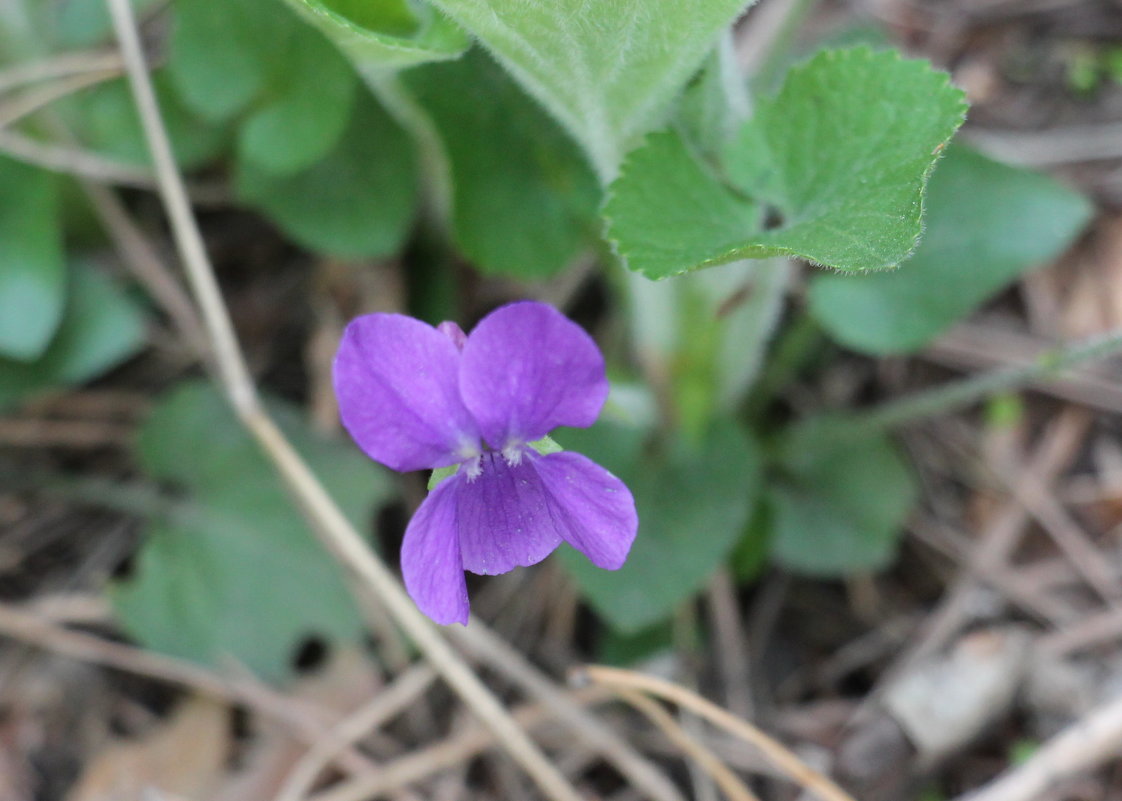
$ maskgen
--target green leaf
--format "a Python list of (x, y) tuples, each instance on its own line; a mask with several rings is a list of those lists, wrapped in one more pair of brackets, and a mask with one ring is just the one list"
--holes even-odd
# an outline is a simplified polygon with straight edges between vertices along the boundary
[(900, 458), (889, 438), (869, 435), (858, 440), (831, 437), (829, 432), (807, 428), (798, 430), (786, 441), (780, 461), (781, 477), (767, 490), (771, 508), (773, 559), (794, 572), (818, 576), (837, 576), (884, 567), (894, 555), (902, 526), (918, 494), (909, 468)]
[(61, 320), (65, 298), (65, 272), (56, 177), (49, 173), (0, 157), (0, 356), (29, 361), (39, 358), (44, 354)]
[[(275, 45), (284, 58), (272, 73), (261, 104), (245, 122), (239, 132), (238, 148), (240, 157), (251, 161), (255, 167), (279, 174), (290, 174), (309, 167), (325, 155), (338, 141), (350, 119), (356, 96), (357, 78), (353, 70), (338, 51), (318, 32), (294, 19), (284, 39)], [(272, 14), (293, 16), (289, 11), (278, 7)]]
[(691, 447), (679, 441), (660, 457), (637, 462), (622, 470), (612, 429), (599, 426), (598, 446), (586, 450), (587, 455), (617, 474), (626, 482), (635, 497), (640, 521), (638, 536), (625, 565), (618, 571), (603, 571), (592, 566), (584, 556), (565, 546), (559, 556), (592, 607), (616, 630), (631, 634), (669, 617), (678, 605), (700, 590), (714, 569), (728, 557), (747, 523), (759, 483), (760, 464), (756, 449), (735, 424), (723, 423), (715, 427), (700, 447)]
[(61, 324), (47, 351), (36, 361), (24, 362), (0, 358), (0, 408), (34, 393), (88, 380), (109, 369), (137, 351), (144, 342), (144, 324), (142, 315), (134, 303), (105, 277), (91, 267), (79, 264), (69, 270), (71, 283)]
[(464, 254), (485, 273), (499, 273), (526, 279), (548, 278), (566, 266), (598, 236), (599, 184), (582, 154), (555, 122), (481, 51), (475, 51), (459, 61), (430, 65), (410, 71), (402, 77), (434, 121), (451, 163), (453, 190), (453, 225), (456, 242)]
[[(64, 102), (62, 110), (73, 119), (72, 127), (91, 148), (122, 162), (147, 165), (152, 161), (126, 78), (102, 84)], [(168, 132), (177, 162), (185, 169), (192, 169), (216, 158), (226, 146), (230, 137), (228, 128), (217, 126), (198, 117), (184, 105), (174, 88), (166, 70), (160, 70), (153, 74), (154, 87), (163, 120)]]
[(753, 117), (729, 145), (719, 166), (703, 162), (672, 132), (653, 136), (627, 159), (605, 206), (609, 237), (630, 268), (655, 279), (737, 259), (783, 255), (800, 257), (843, 270), (872, 270), (895, 266), (912, 252), (921, 231), (924, 185), (941, 149), (962, 122), (965, 106), (961, 92), (948, 84), (947, 74), (933, 70), (926, 62), (902, 60), (896, 53), (859, 49), (825, 52), (790, 72), (778, 96), (760, 101)]
[(759, 231), (761, 211), (759, 203), (722, 185), (712, 169), (694, 155), (675, 130), (650, 134), (643, 145), (628, 155), (618, 179), (611, 185), (603, 211), (608, 237), (627, 267), (650, 278), (665, 278), (699, 268), (722, 264), (744, 257), (745, 240)]
[(303, 22), (278, 0), (240, 0), (235, 3), (216, 3), (211, 0), (178, 0), (176, 22), (168, 67), (172, 81), (188, 107), (200, 117), (217, 124), (244, 114), (238, 133), (238, 154), (260, 170), (286, 174), (307, 168), (331, 150), (348, 124), (356, 93), (357, 78), (348, 62), (321, 33)]
[[(240, 0), (234, 3), (219, 3), (212, 0), (177, 0), (168, 67), (173, 83), (188, 106), (198, 115), (213, 122), (226, 121), (245, 109), (264, 89), (270, 77), (270, 51), (277, 43), (276, 0)], [(288, 13), (282, 10), (278, 13), (281, 19)]]
[(240, 163), (235, 186), (239, 197), (261, 211), (283, 229), (288, 236), (309, 249), (346, 259), (386, 256), (398, 250), (408, 232), (416, 202), (416, 179), (412, 146), (406, 136), (370, 96), (360, 94), (349, 127), (333, 151), (313, 167), (292, 175), (280, 176), (255, 169), (252, 165)]
[(925, 235), (914, 255), (897, 271), (865, 276), (819, 276), (812, 282), (809, 295), (811, 313), (835, 339), (851, 348), (873, 354), (916, 352), (1025, 271), (1048, 263), (1067, 247), (1091, 217), (1092, 207), (1083, 196), (1040, 174), (1000, 164), (962, 147), (951, 147), (929, 182)]
[(287, 0), (291, 5), (329, 37), (363, 73), (405, 67), (425, 62), (457, 58), (470, 44), (470, 37), (452, 21), (428, 6), (401, 0), (384, 0), (374, 3), (363, 0)]
[[(176, 484), (185, 494), (166, 520), (153, 522), (142, 546), (134, 576), (115, 586), (111, 598), (126, 631), (152, 649), (223, 668), (238, 664), (271, 681), (287, 677), (295, 650), (307, 636), (353, 641), (364, 631), (337, 564), (320, 546), (274, 470), (236, 420), (223, 398), (206, 383), (189, 383), (175, 390), (160, 403), (141, 431), (138, 444), (139, 461), (151, 476)], [(278, 423), (354, 523), (364, 528), (374, 505), (388, 499), (390, 485), (384, 473), (352, 447), (314, 435), (305, 425), (298, 410), (276, 400), (268, 403)]]
[(659, 121), (674, 97), (710, 52), (719, 34), (745, 8), (746, 0), (686, 0), (654, 6), (647, 0), (555, 0), (529, 3), (524, 0), (436, 0), (432, 3), (477, 37), (522, 85), (564, 125), (587, 152), (600, 177), (606, 181), (615, 176), (621, 157), (633, 140)]

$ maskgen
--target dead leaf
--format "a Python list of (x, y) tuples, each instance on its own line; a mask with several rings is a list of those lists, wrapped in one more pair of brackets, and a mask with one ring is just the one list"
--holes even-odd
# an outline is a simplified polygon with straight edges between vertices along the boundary
[[(242, 769), (225, 780), (207, 801), (269, 801), (279, 791), (293, 766), (309, 747), (291, 736), (290, 732), (277, 725), (263, 724), (246, 758)], [(290, 693), (295, 700), (313, 703), (317, 706), (337, 713), (340, 719), (374, 695), (381, 683), (376, 670), (369, 658), (355, 649), (345, 649), (337, 652), (322, 671), (299, 682)]]
[(101, 751), (86, 767), (82, 775), (67, 796), (65, 801), (145, 801), (156, 796), (170, 796), (198, 801), (209, 801), (211, 792), (224, 772), (230, 746), (228, 706), (202, 695), (185, 700), (166, 723), (139, 740), (113, 742)]

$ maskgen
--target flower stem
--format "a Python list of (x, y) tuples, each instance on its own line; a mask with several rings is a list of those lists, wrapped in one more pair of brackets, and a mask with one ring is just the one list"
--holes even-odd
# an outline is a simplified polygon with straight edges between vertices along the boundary
[(893, 428), (921, 419), (964, 408), (999, 392), (1015, 389), (1056, 376), (1064, 370), (1085, 362), (1122, 352), (1122, 328), (1088, 338), (1072, 344), (1043, 352), (1029, 363), (1000, 368), (885, 403), (866, 412), (853, 415), (849, 424), (859, 434)]

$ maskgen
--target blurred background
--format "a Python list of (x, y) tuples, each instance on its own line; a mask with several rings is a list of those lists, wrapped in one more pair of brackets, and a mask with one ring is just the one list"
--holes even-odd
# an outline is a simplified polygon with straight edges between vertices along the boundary
[[(329, 369), (344, 323), (360, 313), (392, 310), (469, 327), (498, 304), (529, 297), (555, 304), (594, 335), (607, 356), (613, 392), (600, 423), (554, 436), (627, 480), (643, 521), (632, 558), (618, 574), (592, 570), (571, 551), (500, 577), (469, 578), (474, 613), (506, 644), (455, 635), (460, 648), (587, 798), (719, 798), (717, 786), (662, 728), (607, 694), (567, 688), (565, 671), (588, 661), (641, 669), (669, 679), (752, 721), (864, 801), (954, 799), (1038, 755), (1049, 739), (1104, 707), (1122, 691), (1122, 383), (1117, 362), (1091, 362), (962, 409), (933, 408), (838, 451), (799, 436), (798, 423), (821, 413), (864, 410), (983, 371), (1029, 364), (1050, 347), (1122, 326), (1122, 2), (1104, 0), (762, 0), (734, 25), (729, 53), (755, 96), (776, 92), (787, 69), (823, 47), (893, 47), (948, 71), (971, 103), (968, 121), (931, 176), (923, 242), (898, 273), (847, 277), (784, 260), (736, 263), (657, 283), (625, 271), (601, 236), (602, 185), (574, 142), (484, 51), (422, 3), (309, 2), (327, 21), (276, 0), (135, 0), (161, 110), (249, 366), (279, 423), (378, 553), (395, 567), (404, 526), (424, 496), (426, 475), (394, 475), (365, 459), (340, 431)], [(182, 277), (109, 19), (101, 0), (0, 0), (0, 801), (532, 799), (537, 791), (387, 622), (364, 623), (341, 572), (207, 376), (205, 334)], [(1117, 713), (1097, 748), (1086, 743), (1038, 801), (1122, 799)], [(689, 734), (769, 801), (808, 797), (743, 742), (681, 714)], [(548, 693), (593, 718), (668, 778), (640, 790), (593, 741), (560, 724)], [(425, 43), (428, 55), (398, 72), (370, 69), (339, 25), (359, 39), (374, 19), (386, 35)], [(685, 88), (676, 109), (704, 109), (717, 67), (709, 63)], [(354, 710), (365, 711), (349, 742), (329, 738)]]

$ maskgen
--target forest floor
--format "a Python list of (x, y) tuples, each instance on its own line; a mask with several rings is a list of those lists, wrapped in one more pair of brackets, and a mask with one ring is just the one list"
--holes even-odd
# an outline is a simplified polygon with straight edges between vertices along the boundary
[[(720, 573), (682, 626), (703, 622), (712, 635), (705, 644), (687, 643), (649, 668), (682, 681), (790, 746), (804, 764), (829, 772), (859, 801), (956, 799), (1015, 765), (1048, 771), (1040, 801), (1122, 801), (1122, 708), (1122, 373), (1107, 364), (1081, 368), (1023, 394), (1016, 415), (999, 423), (975, 410), (912, 425), (901, 438), (924, 488), (897, 562), (886, 573), (816, 582), (771, 569), (753, 586), (739, 589)], [(99, 801), (106, 799), (270, 800), (313, 744), (356, 709), (365, 711), (367, 736), (356, 746), (340, 742), (325, 756), (318, 801), (385, 796), (397, 799), (525, 799), (537, 797), (529, 782), (424, 666), (388, 672), (362, 651), (329, 652), (310, 641), (298, 656), (302, 679), (281, 690), (144, 654), (114, 630), (103, 588), (128, 571), (141, 529), (139, 519), (42, 492), (0, 490), (0, 801)], [(1094, 199), (1098, 215), (1076, 246), (1023, 281), (915, 358), (873, 361), (846, 354), (789, 390), (795, 398), (829, 393), (837, 404), (889, 397), (963, 373), (1024, 362), (1049, 344), (1122, 327), (1122, 3), (1112, 0), (837, 0), (817, 6), (799, 33), (808, 44), (862, 25), (879, 27), (892, 43), (949, 71), (973, 104), (963, 138), (997, 158), (1046, 170)], [(380, 293), (389, 308), (400, 304), (403, 282), (396, 264), (370, 269), (375, 287), (354, 287), (337, 265), (315, 262), (282, 242), (268, 226), (243, 212), (212, 208), (202, 214), (203, 229), (258, 382), (306, 407), (323, 428), (334, 425), (327, 365), (333, 343), (357, 293)], [(6, 472), (61, 471), (117, 479), (133, 469), (132, 440), (156, 394), (199, 367), (167, 330), (155, 332), (146, 353), (86, 387), (28, 403), (0, 420), (0, 466)], [(556, 563), (490, 580), (476, 595), (473, 611), (549, 677), (568, 704), (591, 710), (609, 732), (670, 774), (688, 797), (712, 798), (715, 788), (663, 729), (596, 688), (569, 688), (565, 671), (597, 657), (595, 627)], [(604, 764), (601, 751), (560, 723), (541, 693), (527, 692), (522, 662), (506, 662), (477, 641), (459, 643), (564, 770), (588, 796), (622, 800), (644, 796)], [(737, 737), (682, 715), (684, 729), (725, 765), (752, 779), (760, 799), (812, 798)], [(515, 291), (508, 284), (464, 276), (469, 305), (483, 309)], [(157, 197), (134, 191), (128, 204), (154, 237), (163, 237)], [(763, 13), (784, 0), (763, 0), (742, 22), (742, 40), (776, 35)], [(392, 507), (377, 520), (379, 538), (398, 542), (407, 511)], [(1053, 753), (1051, 742), (1082, 720), (1086, 738)], [(406, 497), (420, 497), (423, 487), (408, 483)]]

